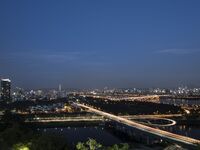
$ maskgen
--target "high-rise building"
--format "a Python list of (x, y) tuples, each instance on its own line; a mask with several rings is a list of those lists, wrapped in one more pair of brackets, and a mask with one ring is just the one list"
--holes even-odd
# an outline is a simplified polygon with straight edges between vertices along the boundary
[(58, 91), (58, 95), (57, 93), (58, 98), (61, 98), (62, 90), (61, 84), (59, 84)]
[(59, 92), (63, 91), (62, 90), (61, 84), (59, 84)]
[(2, 100), (7, 102), (11, 101), (11, 91), (10, 93), (11, 87), (11, 80), (9, 79), (1, 79), (1, 98)]

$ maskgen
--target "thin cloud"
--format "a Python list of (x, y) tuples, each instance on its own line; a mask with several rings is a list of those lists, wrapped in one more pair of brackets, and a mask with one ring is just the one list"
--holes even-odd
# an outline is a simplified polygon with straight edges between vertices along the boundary
[(40, 55), (41, 57), (42, 58), (47, 60), (62, 61), (71, 61), (76, 60), (82, 57), (82, 53), (78, 52), (61, 52), (59, 53), (60, 52), (56, 53), (44, 54)]
[(179, 49), (173, 48), (175, 49), (165, 49), (157, 51), (156, 50), (157, 53), (170, 54), (189, 54), (194, 53), (200, 51), (197, 49)]
[(83, 57), (84, 57), (85, 53), (76, 51), (72, 52), (74, 51), (68, 52), (56, 52), (40, 51), (42, 52), (38, 51), (34, 52), (34, 51), (32, 52), (17, 52), (9, 53), (5, 54), (7, 59), (12, 59), (17, 58), (25, 60), (27, 59), (28, 60), (35, 60), (52, 61), (71, 61), (79, 59)]
[[(50, 51), (44, 50), (46, 51), (34, 51), (28, 52), (30, 51), (16, 52), (12, 52), (4, 54), (5, 55), (5, 59), (1, 59), (0, 61), (1, 65), (3, 63), (14, 63), (18, 60), (15, 59), (17, 58), (23, 61), (24, 63), (29, 64), (33, 64), (36, 62), (41, 62), (54, 64), (61, 63), (71, 63), (69, 62), (75, 63), (73, 62), (80, 63), (91, 63), (91, 64), (96, 62), (97, 56), (95, 52), (93, 51)], [(92, 59), (95, 57), (96, 59)]]

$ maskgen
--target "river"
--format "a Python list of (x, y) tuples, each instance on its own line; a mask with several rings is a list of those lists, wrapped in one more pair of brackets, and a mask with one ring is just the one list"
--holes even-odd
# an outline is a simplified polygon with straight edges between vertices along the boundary
[(182, 125), (173, 125), (175, 126), (165, 127), (159, 128), (176, 134), (178, 134), (186, 136), (193, 138), (198, 139), (200, 140), (200, 126), (183, 125)]
[(123, 143), (121, 139), (120, 138), (113, 135), (105, 129), (103, 129), (105, 128), (101, 125), (97, 126), (88, 127), (87, 126), (81, 127), (70, 127), (46, 128), (39, 128), (37, 129), (39, 132), (48, 133), (59, 135), (66, 138), (67, 143), (71, 146), (74, 147), (78, 142), (82, 141), (86, 141), (90, 138), (97, 139), (95, 140), (106, 146), (110, 146), (114, 144), (116, 144)]
[(160, 99), (160, 103), (166, 104), (177, 105), (177, 106), (186, 105), (191, 106), (196, 105), (200, 106), (200, 99)]

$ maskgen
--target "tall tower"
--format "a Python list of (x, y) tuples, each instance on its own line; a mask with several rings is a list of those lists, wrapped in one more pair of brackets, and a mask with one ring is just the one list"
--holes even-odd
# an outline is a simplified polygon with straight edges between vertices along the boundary
[(62, 90), (61, 84), (59, 84), (59, 92), (63, 91)]
[(2, 100), (7, 102), (11, 101), (11, 91), (10, 93), (11, 87), (11, 80), (9, 79), (1, 79), (1, 98)]
[(61, 84), (59, 84), (58, 91), (58, 98), (61, 98), (62, 93), (62, 89)]

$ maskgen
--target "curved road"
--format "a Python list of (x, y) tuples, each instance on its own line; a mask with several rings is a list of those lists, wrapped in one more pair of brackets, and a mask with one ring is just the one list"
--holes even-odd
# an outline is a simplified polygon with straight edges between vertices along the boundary
[(185, 144), (195, 146), (197, 146), (197, 144), (200, 144), (200, 140), (195, 139), (180, 135), (179, 135), (165, 131), (158, 129), (154, 128), (132, 121), (129, 120), (112, 114), (98, 110), (88, 106), (81, 104), (77, 103), (73, 103), (80, 107), (87, 109), (92, 112), (103, 116), (115, 121), (119, 122), (120, 123), (125, 124), (132, 127), (140, 130), (144, 132), (150, 133), (154, 135), (156, 135), (160, 137), (165, 138), (169, 140)]

